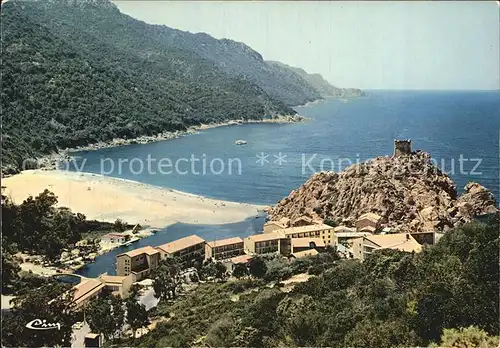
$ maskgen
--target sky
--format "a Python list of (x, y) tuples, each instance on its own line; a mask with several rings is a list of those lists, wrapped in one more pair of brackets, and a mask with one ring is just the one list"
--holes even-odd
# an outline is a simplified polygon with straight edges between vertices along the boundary
[(246, 2), (242, 1), (113, 1), (123, 13), (152, 24), (163, 24), (174, 28), (191, 32), (205, 32), (217, 38), (228, 38), (245, 43), (260, 53), (267, 60), (277, 60), (290, 65), (300, 67), (311, 73), (319, 73), (332, 84), (341, 87), (353, 87), (367, 89), (388, 89), (477, 90), (500, 89), (499, 6), (498, 1), (412, 2), (361, 2), (259, 1)]

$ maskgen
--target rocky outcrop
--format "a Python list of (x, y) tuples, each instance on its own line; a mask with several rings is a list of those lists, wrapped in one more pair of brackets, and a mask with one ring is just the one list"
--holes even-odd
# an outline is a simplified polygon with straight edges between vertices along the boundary
[(340, 173), (330, 172), (321, 172), (315, 174), (297, 190), (293, 191), (269, 211), (270, 220), (277, 220), (285, 216), (293, 220), (303, 216), (309, 216), (312, 220), (323, 219), (335, 220), (352, 227), (357, 218), (364, 213), (372, 212), (382, 216), (382, 226), (394, 228), (402, 232), (435, 230), (443, 231), (461, 223), (469, 221), (475, 216), (498, 211), (494, 196), (484, 187), (476, 183), (469, 183), (465, 188), (465, 193), (458, 198), (455, 183), (431, 163), (429, 154), (420, 151), (411, 154), (394, 157), (379, 157), (363, 163), (352, 165)]
[(477, 183), (471, 182), (465, 186), (463, 194), (459, 198), (456, 205), (456, 216), (468, 220), (483, 214), (491, 214), (498, 211), (494, 195), (484, 187)]

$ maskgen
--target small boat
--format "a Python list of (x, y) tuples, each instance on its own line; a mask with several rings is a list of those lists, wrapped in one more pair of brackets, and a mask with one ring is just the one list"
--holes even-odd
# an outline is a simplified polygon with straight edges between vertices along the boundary
[(134, 241), (129, 241), (123, 244), (125, 246), (130, 246), (133, 242)]
[(350, 101), (348, 99), (342, 98), (344, 99), (340, 99), (341, 103), (347, 103)]
[(242, 145), (247, 144), (247, 141), (243, 140), (238, 140), (234, 143), (237, 145)]

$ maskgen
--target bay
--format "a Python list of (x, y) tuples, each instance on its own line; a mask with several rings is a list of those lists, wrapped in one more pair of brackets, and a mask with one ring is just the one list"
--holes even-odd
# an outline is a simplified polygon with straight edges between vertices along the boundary
[[(223, 200), (262, 204), (274, 204), (297, 188), (315, 172), (323, 170), (339, 171), (351, 164), (379, 156), (392, 155), (394, 139), (412, 139), (412, 148), (429, 152), (438, 166), (450, 175), (457, 185), (457, 190), (461, 192), (468, 181), (475, 181), (487, 187), (499, 199), (499, 159), (500, 93), (495, 91), (369, 91), (367, 96), (346, 102), (336, 99), (328, 100), (297, 108), (298, 113), (309, 118), (306, 122), (291, 124), (250, 124), (215, 128), (177, 139), (140, 145), (132, 145), (76, 153), (77, 159), (69, 169), (81, 168), (85, 172), (97, 173), (169, 188)], [(142, 240), (129, 248), (135, 248), (144, 245), (158, 245), (194, 233), (209, 241), (230, 236), (244, 236), (260, 231), (265, 218), (260, 217), (235, 224), (202, 226), (181, 224), (169, 226), (154, 236)], [(114, 257), (128, 248), (122, 248), (102, 256), (79, 272), (84, 275), (95, 276), (105, 271), (114, 274)], [(235, 145), (235, 140), (246, 140), (246, 145)]]

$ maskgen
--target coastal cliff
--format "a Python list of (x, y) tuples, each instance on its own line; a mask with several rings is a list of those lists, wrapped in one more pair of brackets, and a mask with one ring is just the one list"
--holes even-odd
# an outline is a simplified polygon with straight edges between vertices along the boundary
[(342, 98), (351, 98), (364, 96), (365, 94), (362, 90), (355, 88), (340, 88), (332, 85), (319, 74), (317, 73), (307, 73), (304, 69), (290, 66), (286, 64), (276, 61), (268, 61), (267, 63), (272, 66), (285, 72), (298, 75), (317, 91), (322, 98), (329, 98), (333, 97)]
[(430, 155), (424, 151), (392, 157), (378, 157), (363, 163), (352, 165), (340, 173), (330, 172), (316, 173), (298, 189), (293, 191), (269, 211), (269, 220), (277, 220), (283, 217), (295, 219), (305, 215), (315, 219), (328, 219), (352, 226), (359, 216), (369, 211), (381, 215), (383, 226), (392, 227), (401, 232), (415, 231), (444, 231), (452, 227), (471, 220), (479, 215), (497, 212), (497, 204), (492, 193), (478, 183), (469, 183), (461, 196), (457, 196), (456, 185), (448, 176), (432, 164)]

